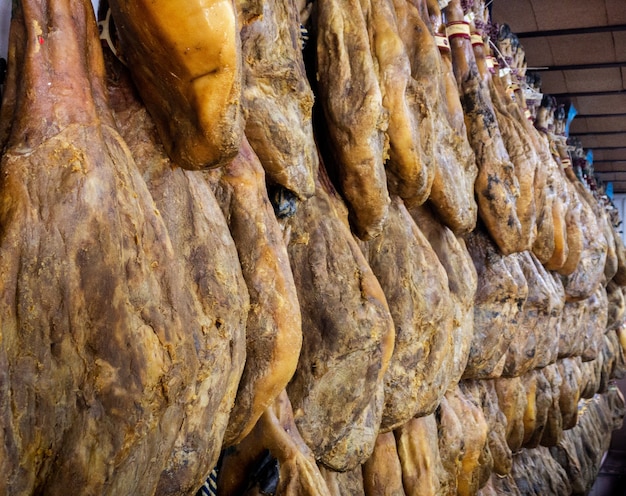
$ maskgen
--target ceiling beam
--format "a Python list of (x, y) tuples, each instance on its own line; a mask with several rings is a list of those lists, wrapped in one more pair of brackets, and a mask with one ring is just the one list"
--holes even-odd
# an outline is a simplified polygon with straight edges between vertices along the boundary
[(572, 64), (548, 66), (530, 67), (529, 66), (528, 70), (535, 71), (560, 71), (583, 70), (592, 70), (612, 68), (617, 68), (626, 67), (626, 61), (621, 61), (619, 62), (589, 63), (583, 64)]
[(626, 113), (620, 113), (610, 114), (604, 113), (602, 114), (578, 114), (577, 113), (576, 118), (593, 118), (612, 117), (626, 117)]
[(593, 132), (595, 131), (586, 132), (582, 132), (570, 133), (569, 137), (570, 136), (578, 136), (576, 137), (585, 136), (604, 136), (609, 135), (626, 134), (626, 130), (618, 130), (614, 131), (601, 131)]
[(626, 150), (626, 146), (620, 146), (618, 147), (584, 147), (586, 148), (590, 148), (594, 150)]
[(518, 38), (525, 38), (548, 37), (557, 36), (574, 35), (589, 34), (607, 32), (626, 31), (626, 24), (618, 24), (620, 25), (597, 26), (576, 28), (549, 30), (535, 31), (530, 32), (516, 33)]
[[(597, 91), (580, 92), (560, 93), (547, 93), (551, 96), (557, 98), (580, 97), (608, 96), (626, 94), (626, 90), (620, 89), (622, 90)], [(621, 115), (616, 113), (617, 114), (607, 114), (610, 115)]]
[(594, 174), (598, 176), (602, 181), (610, 181), (612, 182), (617, 181), (626, 182), (626, 172), (614, 172), (594, 171)]

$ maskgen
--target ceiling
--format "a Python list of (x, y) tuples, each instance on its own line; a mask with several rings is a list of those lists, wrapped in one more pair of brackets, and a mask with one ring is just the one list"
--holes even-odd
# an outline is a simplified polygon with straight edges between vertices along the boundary
[(577, 136), (585, 148), (593, 150), (593, 165), (597, 177), (605, 182), (611, 182), (615, 193), (626, 193), (626, 0), (505, 0), (492, 0), (492, 20), (500, 24), (507, 23), (518, 37), (526, 55), (526, 60), (529, 68), (536, 68), (542, 80), (542, 92), (557, 97), (558, 101), (573, 104), (578, 113), (570, 127), (570, 136)]

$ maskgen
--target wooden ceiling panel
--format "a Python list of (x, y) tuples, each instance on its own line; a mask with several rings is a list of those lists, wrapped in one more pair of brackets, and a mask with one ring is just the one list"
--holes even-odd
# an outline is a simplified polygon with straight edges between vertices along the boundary
[[(572, 93), (587, 92), (596, 92), (617, 91), (622, 89), (623, 85), (622, 73), (620, 68), (608, 68), (606, 69), (593, 69), (564, 71), (565, 80), (567, 91)], [(544, 91), (548, 93), (557, 93), (557, 91), (550, 88), (545, 87)]]
[(607, 13), (607, 19), (609, 24), (626, 24), (626, 8), (624, 0), (605, 0), (605, 5)]
[(626, 171), (616, 172), (610, 172), (598, 171), (594, 166), (594, 171), (598, 176), (602, 180), (606, 182), (611, 180), (611, 182), (616, 181), (626, 182)]
[(622, 94), (606, 95), (595, 96), (593, 97), (588, 96), (572, 97), (571, 100), (579, 114), (621, 114), (626, 113), (626, 93)]
[(619, 148), (621, 149), (597, 150), (593, 150), (594, 160), (599, 161), (615, 161), (619, 162), (626, 161), (626, 148)]
[(515, 25), (514, 32), (536, 31), (538, 29), (530, 0), (518, 0), (502, 2), (498, 0), (494, 0), (493, 5), (493, 17), (501, 24)]
[(569, 129), (571, 134), (597, 132), (601, 132), (626, 131), (626, 122), (625, 115), (616, 115), (618, 116), (592, 117), (577, 116), (572, 122)]
[(585, 148), (613, 148), (622, 147), (626, 148), (626, 132), (618, 134), (602, 135), (582, 135), (578, 136)]
[(569, 92), (566, 82), (565, 75), (564, 71), (538, 71), (538, 73), (541, 78), (542, 83), (541, 84), (542, 91), (545, 93), (565, 93)]
[(626, 160), (624, 161), (602, 162), (593, 161), (594, 170), (598, 172), (609, 172), (613, 173), (618, 172), (626, 172)]
[(535, 38), (529, 38), (522, 40), (522, 44), (526, 57), (527, 62), (532, 59), (532, 67), (547, 66), (552, 66), (556, 65), (555, 59), (552, 55), (551, 47), (547, 37), (539, 37)]
[[(615, 42), (612, 33), (608, 32), (604, 33), (592, 33), (562, 36), (554, 36), (549, 39), (550, 48), (555, 64), (545, 64), (548, 65), (562, 65), (587, 64), (617, 62)], [(528, 41), (533, 38), (529, 38), (522, 41), (524, 47), (526, 47)], [(626, 51), (620, 55), (626, 56)], [(531, 52), (535, 57), (535, 51)]]
[(585, 133), (589, 131), (589, 119), (583, 117), (577, 116), (570, 125), (569, 130), (570, 134)]
[(604, 1), (574, 0), (569, 0), (565, 3), (561, 0), (532, 0), (532, 5), (538, 30), (547, 30), (573, 28), (601, 25), (606, 25), (608, 21), (605, 3)]

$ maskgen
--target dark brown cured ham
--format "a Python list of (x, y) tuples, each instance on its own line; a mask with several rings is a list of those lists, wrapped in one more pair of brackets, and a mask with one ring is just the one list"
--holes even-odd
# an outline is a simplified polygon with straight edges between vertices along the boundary
[(300, 199), (312, 196), (315, 186), (315, 170), (318, 159), (312, 129), (312, 117), (313, 95), (307, 80), (301, 50), (300, 21), (294, 1), (254, 0), (250, 1), (238, 1), (242, 19), (241, 35), (242, 55), (244, 59), (242, 91), (244, 113), (246, 118), (245, 134), (264, 167), (270, 183), (278, 184), (295, 193)]
[[(193, 491), (215, 464), (245, 357), (241, 331), (248, 300), (232, 240), (209, 192), (208, 201), (193, 205), (197, 232), (213, 232), (224, 236), (215, 250), (197, 251), (194, 265), (183, 248), (184, 225), (178, 232), (166, 217), (173, 213), (179, 219), (184, 210), (159, 210), (114, 122), (107, 100), (101, 49), (91, 4), (79, 1), (22, 2), (14, 10), (10, 80), (1, 115), (3, 146), (0, 220), (0, 296), (2, 300), (2, 405), (14, 404), (17, 418), (8, 410), (3, 410), (2, 493), (13, 494), (48, 493), (136, 494), (143, 492), (169, 494)], [(203, 296), (214, 270), (221, 271), (224, 285), (211, 288), (224, 299), (224, 307), (209, 309)], [(195, 197), (189, 185), (177, 197), (184, 203)], [(186, 182), (179, 168), (172, 176)]]
[[(504, 254), (509, 254), (529, 249), (532, 241), (525, 233), (517, 212), (517, 200), (520, 195), (520, 188), (515, 169), (507, 153), (498, 125), (488, 89), (480, 77), (477, 67), (470, 40), (461, 36), (450, 39), (453, 67), (466, 117), (469, 141), (475, 153), (478, 170), (475, 187), (479, 210), (479, 214), (491, 236)], [(459, 0), (452, 0), (445, 9), (447, 23), (464, 23), (464, 13)]]
[(287, 389), (293, 406), (295, 419), (303, 438), (310, 447), (318, 460), (334, 470), (352, 469), (367, 459), (373, 449), (382, 417), (384, 377), (393, 350), (394, 328), (386, 299), (381, 288), (348, 228), (348, 213), (321, 166), (315, 195), (300, 205), (294, 216), (283, 221), (291, 233), (288, 250), (302, 314), (303, 345), (297, 370)]
[(380, 232), (387, 214), (390, 201), (384, 167), (388, 145), (386, 136), (388, 117), (382, 103), (382, 96), (373, 61), (365, 20), (359, 0), (319, 0), (316, 8), (318, 97), (323, 110), (333, 157), (330, 163), (336, 170), (341, 194), (345, 198), (350, 214), (351, 226), (360, 238), (366, 240), (377, 236)]

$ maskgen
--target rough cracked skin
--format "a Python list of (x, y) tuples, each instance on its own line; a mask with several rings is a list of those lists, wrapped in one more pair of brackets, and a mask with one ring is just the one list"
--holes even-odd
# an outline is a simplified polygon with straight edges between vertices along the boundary
[(451, 367), (448, 377), (450, 388), (459, 381), (466, 367), (474, 334), (474, 302), (478, 284), (476, 269), (463, 238), (457, 236), (435, 216), (432, 210), (427, 204), (416, 208), (410, 208), (410, 213), (419, 228), (426, 237), (428, 241), (446, 272), (454, 316), (451, 330), (453, 342), (453, 355)]
[(389, 213), (381, 234), (375, 239), (362, 244), (362, 249), (386, 296), (396, 331), (394, 351), (385, 378), (385, 401), (381, 429), (389, 430), (405, 423), (413, 417), (432, 413), (451, 383), (455, 354), (453, 332), (454, 307), (451, 299), (447, 274), (430, 244), (409, 213), (399, 197), (393, 197)]
[[(79, 1), (42, 3), (25, 1), (14, 12), (12, 42), (13, 74), (2, 109), (2, 142), (7, 145), (2, 159), (0, 259), (0, 293), (3, 304), (1, 360), (4, 377), (0, 393), (3, 405), (14, 404), (15, 410), (3, 412), (2, 493), (93, 494), (184, 494), (192, 490), (214, 466), (245, 356), (242, 326), (248, 299), (232, 242), (214, 199), (194, 204), (195, 234), (205, 231), (224, 236), (217, 248), (196, 252), (192, 271), (181, 216), (187, 209), (168, 209), (153, 182), (149, 188), (119, 131), (107, 103), (103, 61), (91, 4)], [(211, 289), (217, 293), (229, 287), (224, 307), (211, 309), (202, 303), (215, 268), (222, 274)], [(192, 185), (179, 192), (177, 207), (196, 197)], [(186, 177), (173, 173), (165, 185), (183, 186)]]
[[(379, 284), (347, 227), (347, 213), (321, 168), (315, 195), (300, 205), (295, 215), (284, 222), (291, 233), (288, 251), (302, 313), (303, 345), (297, 370), (287, 389), (293, 406), (296, 423), (304, 439), (322, 463), (336, 470), (352, 469), (367, 459), (373, 448), (380, 424), (383, 403), (383, 379), (393, 350), (394, 328), (386, 299)], [(327, 401), (331, 395), (335, 401)]]
[(127, 63), (142, 99), (155, 122), (162, 143), (173, 162), (178, 166), (194, 170), (223, 165), (236, 155), (242, 138), (244, 122), (241, 106), (242, 63), (237, 14), (233, 0), (151, 1), (112, 0), (109, 2), (121, 44), (123, 56)]
[(522, 308), (528, 294), (528, 286), (518, 260), (519, 254), (503, 256), (485, 232), (476, 229), (467, 239), (467, 246), (477, 271), (478, 283), (474, 308), (474, 334), (464, 378), (475, 378), (497, 376), (497, 367), (505, 354), (517, 328), (517, 324), (522, 314)]
[(245, 134), (262, 164), (270, 182), (278, 184), (294, 192), (301, 199), (310, 197), (314, 193), (317, 156), (312, 127), (313, 94), (307, 80), (301, 50), (300, 21), (294, 1), (255, 0), (237, 2), (242, 18), (242, 28), (241, 32), (243, 64), (243, 107), (246, 118)]
[(330, 142), (334, 157), (332, 165), (336, 167), (341, 193), (345, 199), (350, 213), (351, 225), (357, 235), (364, 240), (376, 237), (381, 231), (387, 214), (390, 201), (384, 167), (388, 145), (386, 135), (388, 117), (382, 103), (382, 95), (371, 54), (368, 34), (361, 6), (357, 0), (325, 0), (317, 3), (317, 63), (318, 99), (323, 109)]

